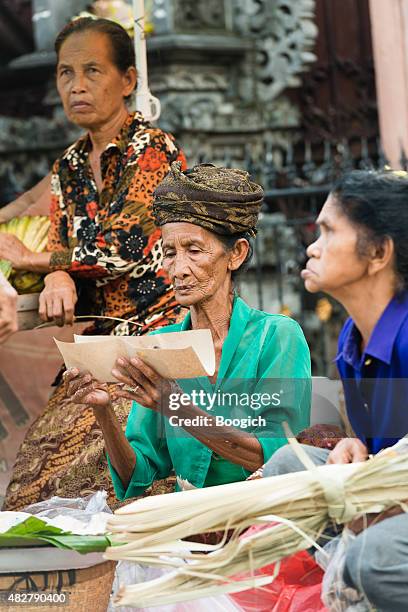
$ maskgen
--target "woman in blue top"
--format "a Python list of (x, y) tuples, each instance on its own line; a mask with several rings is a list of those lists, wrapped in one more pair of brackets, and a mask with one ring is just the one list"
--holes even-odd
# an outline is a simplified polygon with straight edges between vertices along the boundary
[[(302, 331), (296, 322), (284, 316), (268, 314), (251, 308), (234, 293), (233, 275), (248, 259), (263, 193), (259, 186), (251, 182), (246, 172), (202, 165), (182, 173), (178, 164), (173, 164), (171, 171), (155, 193), (154, 214), (157, 225), (162, 228), (164, 265), (173, 284), (177, 301), (190, 310), (182, 323), (161, 329), (158, 333), (196, 329), (210, 329), (215, 347), (216, 371), (213, 377), (177, 382), (165, 380), (139, 359), (119, 360), (113, 374), (128, 388), (118, 392), (134, 401), (128, 420), (125, 437), (110, 405), (110, 398), (104, 386), (73, 370), (66, 374), (68, 393), (74, 401), (92, 406), (104, 436), (116, 493), (120, 500), (138, 496), (157, 479), (165, 478), (174, 470), (179, 478), (199, 487), (243, 480), (286, 442), (281, 423), (286, 420), (296, 433), (309, 425), (310, 407), (310, 355)], [(183, 393), (189, 393), (189, 401), (180, 400)]]
[[(343, 383), (348, 417), (356, 434), (356, 438), (343, 438), (332, 451), (304, 446), (306, 450), (316, 464), (341, 464), (365, 461), (371, 453), (376, 453), (392, 445), (408, 433), (408, 176), (405, 172), (377, 172), (355, 171), (341, 178), (334, 187), (317, 220), (321, 236), (308, 247), (309, 262), (302, 274), (307, 291), (323, 291), (338, 300), (350, 315), (341, 332), (336, 362)], [(347, 551), (344, 578), (345, 584), (361, 591), (376, 609), (388, 612), (405, 612), (407, 607), (408, 557), (408, 514), (390, 518), (396, 511), (376, 517), (376, 521), (387, 519), (361, 533)], [(264, 467), (264, 477), (305, 469), (289, 447), (278, 451)], [(365, 518), (350, 526), (356, 533), (373, 519)]]

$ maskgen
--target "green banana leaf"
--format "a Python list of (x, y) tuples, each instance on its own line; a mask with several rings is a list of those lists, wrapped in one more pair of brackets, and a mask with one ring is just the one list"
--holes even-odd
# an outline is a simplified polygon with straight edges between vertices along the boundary
[(12, 271), (12, 265), (10, 261), (2, 259), (0, 259), (0, 271), (4, 276), (7, 280), (9, 278)]
[(104, 552), (111, 543), (108, 537), (104, 535), (77, 535), (61, 530), (60, 528), (49, 525), (35, 516), (32, 516), (21, 523), (11, 528), (6, 532), (0, 534), (0, 548), (13, 547), (43, 546), (48, 544), (63, 549), (73, 550), (83, 554), (94, 552)]

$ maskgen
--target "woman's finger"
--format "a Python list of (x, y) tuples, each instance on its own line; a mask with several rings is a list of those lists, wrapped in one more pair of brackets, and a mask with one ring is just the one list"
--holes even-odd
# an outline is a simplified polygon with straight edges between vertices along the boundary
[(112, 375), (121, 383), (130, 387), (132, 387), (136, 388), (137, 386), (141, 387), (141, 385), (136, 382), (135, 381), (135, 380), (124, 374), (119, 370), (115, 368), (115, 369), (112, 370)]
[(113, 393), (113, 397), (116, 399), (117, 398), (122, 398), (127, 399), (132, 401), (136, 401), (133, 395), (127, 391), (123, 390), (118, 390)]
[(149, 395), (154, 396), (157, 392), (156, 386), (150, 379), (145, 376), (138, 366), (133, 364), (128, 360), (118, 359), (117, 364), (121, 365), (122, 371), (124, 371), (127, 376), (132, 379), (144, 389)]
[(46, 300), (43, 293), (41, 293), (39, 299), (39, 315), (42, 321), (46, 322), (47, 320), (48, 322), (47, 313), (47, 307)]
[(48, 296), (46, 299), (47, 315), (47, 320), (50, 322), (54, 321), (54, 313), (53, 300), (52, 296)]
[(71, 400), (75, 403), (83, 403), (82, 399), (83, 400), (92, 392), (97, 390), (94, 384), (92, 382), (88, 384), (83, 386), (71, 395)]
[(105, 407), (109, 405), (110, 401), (110, 394), (105, 390), (99, 388), (97, 383), (93, 382), (91, 384), (77, 391), (71, 399), (74, 403), (94, 406)]
[(130, 358), (130, 365), (135, 368), (139, 370), (151, 384), (155, 386), (162, 378), (153, 368), (148, 365), (141, 359), (137, 357)]
[(62, 294), (63, 310), (63, 315), (65, 324), (73, 325), (74, 320), (74, 315), (76, 299), (76, 294), (71, 291), (66, 291)]
[(146, 391), (156, 403), (162, 400), (160, 399), (165, 397), (170, 391), (171, 385), (171, 381), (164, 378), (139, 358), (135, 357), (130, 359), (129, 370), (132, 371), (137, 371), (142, 378), (142, 384)]
[(74, 308), (72, 304), (73, 303), (66, 305), (64, 303), (64, 323), (67, 325), (72, 325), (74, 321)]
[(110, 396), (106, 392), (99, 389), (92, 389), (84, 398), (82, 403), (86, 405), (104, 407), (108, 406), (110, 400)]
[(147, 408), (155, 409), (156, 404), (146, 393), (138, 394), (133, 394), (123, 389), (115, 391), (115, 398), (122, 398), (137, 402), (139, 404)]
[[(41, 314), (42, 319), (46, 322), (48, 322), (52, 319), (50, 317), (51, 307), (49, 298), (45, 295), (41, 294), (40, 297), (40, 305), (42, 316)], [(42, 299), (42, 303), (41, 305), (41, 301)]]
[(80, 373), (75, 377), (73, 377), (68, 380), (68, 384), (70, 388), (77, 388), (83, 384), (87, 384), (92, 381), (92, 377), (90, 373), (86, 372), (84, 373)]
[(84, 375), (79, 376), (75, 379), (70, 381), (67, 385), (67, 395), (71, 396), (76, 393), (79, 389), (88, 385), (92, 382), (92, 378), (90, 374), (86, 374)]
[(63, 379), (66, 384), (75, 378), (77, 378), (80, 373), (79, 369), (77, 368), (68, 368), (63, 374)]
[[(136, 368), (132, 367), (129, 361), (123, 358), (119, 358), (115, 365), (115, 370), (121, 373), (121, 375), (132, 381), (131, 386), (139, 385), (144, 388), (150, 383)], [(123, 379), (121, 382), (125, 382)], [(127, 381), (126, 384), (130, 384)]]
[(53, 321), (53, 301), (51, 297), (47, 297), (46, 301), (47, 315), (47, 319), (49, 322)]
[(58, 326), (62, 327), (64, 324), (63, 306), (63, 302), (60, 296), (55, 296), (53, 300), (52, 301), (52, 318)]

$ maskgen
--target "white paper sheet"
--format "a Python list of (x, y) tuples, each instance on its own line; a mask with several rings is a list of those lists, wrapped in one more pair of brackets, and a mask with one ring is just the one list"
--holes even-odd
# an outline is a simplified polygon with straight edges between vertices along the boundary
[(63, 357), (67, 368), (77, 368), (81, 371), (88, 371), (98, 380), (102, 382), (117, 382), (111, 373), (116, 361), (120, 357), (139, 357), (165, 378), (172, 379), (192, 378), (213, 375), (215, 370), (215, 352), (210, 330), (205, 329), (146, 336), (79, 336), (75, 335), (73, 343), (62, 342), (54, 339)]

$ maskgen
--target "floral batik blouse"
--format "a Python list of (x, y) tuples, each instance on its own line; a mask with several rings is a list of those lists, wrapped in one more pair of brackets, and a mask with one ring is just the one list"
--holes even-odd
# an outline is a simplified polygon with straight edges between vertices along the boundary
[(119, 134), (106, 148), (101, 157), (103, 188), (98, 192), (89, 161), (91, 143), (88, 135), (78, 139), (54, 164), (52, 175), (51, 225), (47, 250), (51, 252), (51, 270), (65, 270), (74, 277), (78, 288), (80, 313), (119, 318), (141, 323), (143, 327), (128, 323), (120, 323), (111, 319), (97, 319), (93, 333), (138, 334), (171, 322), (171, 315), (177, 307), (171, 285), (162, 267), (161, 232), (154, 224), (151, 212), (153, 192), (166, 175), (172, 162), (178, 160), (186, 167), (184, 155), (178, 148), (172, 136), (146, 122), (139, 112), (129, 115)]

